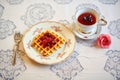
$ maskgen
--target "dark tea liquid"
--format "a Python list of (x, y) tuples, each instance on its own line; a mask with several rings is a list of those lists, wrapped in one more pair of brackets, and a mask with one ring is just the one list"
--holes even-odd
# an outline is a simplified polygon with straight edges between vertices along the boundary
[(93, 16), (93, 14), (89, 12), (86, 12), (84, 13), (80, 15), (79, 14), (78, 21), (78, 22), (84, 25), (92, 25), (96, 23), (96, 18), (94, 14)]

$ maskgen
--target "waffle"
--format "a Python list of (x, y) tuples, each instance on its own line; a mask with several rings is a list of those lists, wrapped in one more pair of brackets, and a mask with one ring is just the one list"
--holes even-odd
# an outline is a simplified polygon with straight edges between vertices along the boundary
[(64, 37), (61, 36), (55, 32), (50, 30), (48, 30), (39, 34), (33, 38), (31, 46), (37, 50), (42, 56), (48, 56), (55, 52), (55, 51), (61, 47), (61, 45), (65, 43), (65, 41)]

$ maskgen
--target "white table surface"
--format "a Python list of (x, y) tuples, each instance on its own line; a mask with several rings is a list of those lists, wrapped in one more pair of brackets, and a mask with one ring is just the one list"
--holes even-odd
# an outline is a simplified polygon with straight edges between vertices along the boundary
[[(118, 0), (0, 0), (0, 80), (120, 80), (120, 1)], [(60, 22), (66, 25), (73, 23), (73, 17), (75, 13), (80, 7), (90, 7), (95, 9), (100, 12), (104, 16), (108, 23), (105, 27), (102, 27), (101, 35), (102, 34), (109, 34), (111, 37), (112, 43), (109, 49), (96, 48), (94, 45), (95, 41), (95, 39), (86, 41), (78, 38), (76, 36), (76, 47), (73, 53), (66, 61), (56, 65), (52, 65), (48, 66), (38, 64), (29, 59), (25, 54), (20, 57), (20, 55), (17, 55), (17, 64), (14, 66), (11, 65), (11, 60), (13, 53), (13, 47), (14, 43), (13, 36), (15, 31), (19, 31), (22, 33), (32, 25), (36, 23), (36, 22), (45, 21), (47, 20)]]

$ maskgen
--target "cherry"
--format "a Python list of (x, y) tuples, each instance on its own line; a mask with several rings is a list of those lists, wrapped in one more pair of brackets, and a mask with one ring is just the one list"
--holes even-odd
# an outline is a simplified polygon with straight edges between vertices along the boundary
[(50, 42), (54, 45), (57, 43), (54, 41)]
[(82, 19), (82, 20), (86, 21), (87, 19), (85, 15)]
[(50, 37), (48, 37), (47, 40), (48, 42), (52, 42), (50, 41), (54, 40)]
[(46, 46), (50, 46), (51, 44), (49, 41), (46, 45)]
[(49, 33), (46, 33), (45, 36), (49, 37), (53, 36)]
[(40, 40), (43, 41), (39, 44), (43, 46), (43, 48), (47, 47), (48, 45), (51, 49), (53, 46), (53, 45), (57, 44), (55, 43), (59, 41), (59, 39), (55, 39), (55, 36), (47, 32), (40, 38), (39, 42)]
[(47, 36), (43, 36), (39, 39), (42, 40), (42, 41), (47, 38)]

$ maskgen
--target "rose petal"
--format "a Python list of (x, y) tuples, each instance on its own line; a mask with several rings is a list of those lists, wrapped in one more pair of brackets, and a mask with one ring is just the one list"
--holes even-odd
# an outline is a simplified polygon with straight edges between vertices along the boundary
[(109, 47), (111, 43), (111, 39), (109, 35), (107, 34), (102, 34), (98, 37), (97, 41), (97, 45), (101, 47), (102, 48), (109, 48)]

